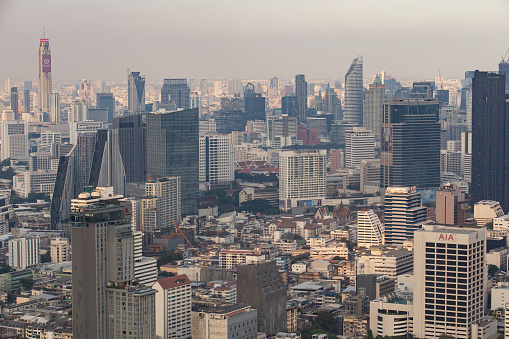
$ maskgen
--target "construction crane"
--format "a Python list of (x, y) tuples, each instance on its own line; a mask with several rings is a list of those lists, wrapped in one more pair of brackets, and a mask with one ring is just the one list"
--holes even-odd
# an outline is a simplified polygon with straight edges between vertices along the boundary
[(509, 53), (509, 47), (504, 55), (502, 55), (502, 62), (509, 62), (509, 59), (507, 57)]
[(205, 269), (206, 263), (208, 259), (208, 256), (204, 259), (202, 255), (200, 254), (192, 243), (182, 230), (180, 228), (178, 225), (182, 222), (182, 217), (179, 218), (178, 222), (176, 222), (172, 219), (171, 219), (162, 213), (156, 208), (151, 209), (154, 210), (157, 214), (162, 216), (162, 217), (168, 221), (171, 221), (174, 225), (176, 229), (184, 238), (188, 244), (198, 257), (201, 258), (202, 262), (202, 268)]

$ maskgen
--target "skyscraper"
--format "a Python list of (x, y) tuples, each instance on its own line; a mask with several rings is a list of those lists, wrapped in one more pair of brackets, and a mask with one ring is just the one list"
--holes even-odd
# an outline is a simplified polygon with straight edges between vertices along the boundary
[(307, 83), (305, 79), (305, 75), (301, 74), (295, 75), (295, 94), (297, 98), (297, 114), (300, 123), (305, 123), (306, 119), (307, 103)]
[(128, 110), (130, 114), (135, 114), (145, 112), (145, 77), (140, 76), (140, 72), (131, 72), (128, 69)]
[(345, 167), (360, 167), (362, 160), (369, 160), (375, 158), (375, 139), (373, 133), (369, 130), (363, 127), (353, 127), (353, 129), (345, 132)]
[(187, 110), (183, 110), (171, 112), (158, 112), (147, 114), (147, 175), (153, 175), (162, 177), (181, 176), (182, 208), (182, 215), (198, 214), (199, 173), (199, 135), (198, 108)]
[(432, 225), (426, 225), (423, 229), (415, 232), (414, 243), (414, 304), (413, 334), (419, 338), (438, 338), (443, 334), (462, 339), (473, 338), (488, 338), (488, 336), (482, 336), (483, 330), (481, 323), (484, 319), (484, 309), (486, 304), (487, 288), (486, 241), (486, 228), (463, 228)]
[(265, 97), (263, 97), (261, 93), (256, 93), (254, 85), (249, 83), (245, 86), (244, 95), (244, 116), (243, 114), (245, 120), (265, 120), (266, 116), (265, 105)]
[(499, 73), (501, 74), (505, 74), (505, 91), (508, 92), (509, 90), (509, 59), (505, 60), (502, 60), (499, 64)]
[(378, 142), (380, 139), (380, 135), (381, 125), (383, 117), (383, 111), (385, 96), (386, 87), (381, 81), (377, 74), (373, 83), (369, 85), (369, 88), (365, 96), (363, 106), (363, 126), (372, 131), (375, 136), (375, 138)]
[(421, 194), (416, 192), (415, 187), (387, 187), (385, 195), (385, 244), (401, 244), (407, 239), (412, 239), (415, 231), (422, 227), (422, 223), (426, 221), (428, 208), (421, 206)]
[[(41, 113), (49, 113), (50, 103), (50, 96), (52, 92), (51, 64), (51, 49), (49, 46), (49, 39), (44, 38), (40, 39), (39, 56), (39, 76), (38, 99), (38, 107)], [(37, 120), (42, 121), (40, 118)], [(39, 114), (39, 112), (35, 115)]]
[(509, 108), (505, 94), (505, 74), (475, 71), (472, 81), (472, 179), (471, 190), (473, 203), (483, 200), (492, 200), (499, 201), (504, 210), (509, 210), (509, 137), (508, 118)]
[(97, 108), (106, 109), (108, 110), (108, 119), (107, 121), (111, 123), (113, 120), (114, 115), (115, 111), (115, 100), (112, 93), (97, 93), (96, 99), (96, 106)]
[(147, 157), (146, 152), (146, 127), (143, 122), (143, 118), (141, 114), (134, 114), (115, 118), (113, 120), (112, 128), (118, 130), (119, 145), (120, 153), (121, 154), (126, 175), (126, 183), (137, 182), (144, 182), (146, 179), (146, 168), (147, 164), (146, 161)]
[(72, 272), (72, 286), (73, 298), (72, 321), (74, 338), (114, 338), (125, 337), (129, 332), (133, 338), (144, 338), (151, 339), (155, 337), (155, 290), (146, 287), (140, 288), (131, 287), (134, 277), (134, 238), (131, 226), (131, 202), (118, 195), (113, 195), (111, 188), (103, 188), (90, 193), (81, 193), (78, 199), (73, 199), (70, 217), (72, 228), (73, 261)]
[(30, 113), (31, 105), (30, 90), (26, 89), (24, 89), (23, 94), (23, 113)]
[(200, 137), (199, 145), (200, 159), (200, 174), (199, 176), (200, 182), (205, 182), (209, 184), (211, 188), (231, 188), (232, 181), (234, 180), (234, 158), (233, 147), (230, 136), (223, 135), (215, 132), (210, 132)]
[(345, 76), (345, 97), (344, 114), (343, 116), (345, 121), (362, 125), (363, 105), (363, 60), (362, 56), (358, 56), (352, 63), (348, 71)]
[[(167, 177), (163, 178), (158, 178), (154, 180), (151, 180), (145, 183), (145, 198), (156, 198), (155, 204), (158, 212), (154, 215), (158, 221), (154, 223), (157, 227), (162, 229), (164, 228), (173, 227), (172, 220), (176, 222), (181, 218), (181, 182), (180, 177)], [(148, 211), (143, 211), (142, 207), (142, 213), (151, 213)]]
[(19, 104), (18, 91), (17, 87), (12, 87), (11, 90), (10, 101), (11, 99), (10, 107), (11, 105), (11, 109), (14, 113), (16, 121), (17, 120), (19, 119)]
[(161, 104), (167, 104), (171, 101), (175, 102), (177, 108), (190, 109), (190, 89), (187, 83), (187, 79), (164, 79), (163, 86), (161, 89)]
[(2, 161), (9, 158), (23, 157), (27, 157), (29, 148), (28, 135), (28, 123), (22, 120), (18, 120), (12, 121), (5, 120), (1, 122), (1, 132), (2, 140), (0, 154), (0, 160)]
[(384, 244), (384, 235), (385, 231), (384, 227), (376, 214), (373, 210), (362, 209), (357, 213), (358, 235), (357, 242), (358, 246), (368, 247), (375, 246), (380, 246)]
[(287, 94), (286, 96), (282, 97), (281, 101), (282, 103), (282, 113), (283, 115), (287, 115), (290, 117), (299, 117), (298, 112), (298, 101), (297, 97), (292, 94)]
[(55, 93), (51, 93), (50, 100), (50, 122), (57, 123), (61, 122), (60, 121), (60, 97), (59, 93), (53, 92)]
[(341, 119), (341, 102), (333, 88), (331, 88), (328, 83), (324, 96), (322, 109), (324, 114), (325, 113), (329, 113), (333, 114), (334, 118), (334, 122), (339, 122)]
[(381, 148), (381, 187), (395, 186), (404, 187), (416, 186), (420, 188), (440, 188), (440, 125), (438, 121), (439, 113), (438, 100), (431, 98), (423, 98), (421, 99), (390, 99), (384, 106), (384, 114), (382, 123)]

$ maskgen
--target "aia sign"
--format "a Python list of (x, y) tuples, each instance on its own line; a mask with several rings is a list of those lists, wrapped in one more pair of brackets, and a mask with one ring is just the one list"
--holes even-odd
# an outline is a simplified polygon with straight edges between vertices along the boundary
[(438, 238), (439, 242), (440, 240), (443, 241), (454, 241), (454, 238), (452, 234), (440, 234)]

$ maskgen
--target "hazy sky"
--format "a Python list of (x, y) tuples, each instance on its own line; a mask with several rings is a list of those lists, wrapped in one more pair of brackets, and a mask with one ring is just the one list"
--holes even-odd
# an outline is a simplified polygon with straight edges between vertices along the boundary
[(465, 70), (496, 70), (501, 57), (509, 47), (509, 0), (239, 0), (61, 0), (0, 0), (0, 82), (9, 77), (15, 81), (34, 79), (38, 76), (37, 44), (45, 26), (52, 50), (53, 79), (74, 80), (82, 78), (110, 80), (125, 80), (127, 68), (143, 73), (149, 80), (176, 77), (199, 78), (269, 78), (273, 76), (289, 79), (298, 73), (306, 74), (307, 78), (343, 78), (351, 61), (360, 53), (364, 58), (364, 77), (369, 78), (383, 68), (397, 78), (431, 78), (438, 75), (438, 67), (444, 77), (461, 77)]

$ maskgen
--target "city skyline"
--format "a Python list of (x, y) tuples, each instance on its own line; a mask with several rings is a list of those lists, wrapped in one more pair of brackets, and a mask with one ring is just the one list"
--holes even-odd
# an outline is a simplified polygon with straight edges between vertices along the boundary
[[(261, 2), (249, 7), (230, 1), (201, 2), (192, 4), (154, 1), (144, 4), (111, 2), (106, 5), (94, 1), (81, 4), (52, 1), (42, 3), (5, 1), (0, 2), (0, 29), (6, 30), (15, 26), (21, 14), (27, 19), (22, 30), (14, 30), (0, 37), (3, 46), (17, 45), (17, 53), (4, 54), (4, 61), (11, 67), (0, 70), (0, 78), (33, 79), (37, 76), (37, 60), (33, 60), (34, 43), (42, 36), (44, 28), (53, 48), (54, 66), (52, 70), (54, 79), (102, 78), (114, 81), (123, 80), (126, 69), (137, 69), (149, 79), (161, 79), (169, 77), (204, 78), (268, 78), (275, 76), (290, 78), (297, 74), (306, 74), (306, 78), (343, 78), (353, 57), (361, 54), (365, 59), (365, 76), (368, 77), (384, 69), (399, 79), (436, 77), (440, 68), (443, 77), (461, 78), (465, 70), (493, 70), (508, 47), (503, 35), (508, 27), (503, 15), (509, 13), (509, 4), (501, 0), (494, 0), (482, 3), (453, 1), (445, 3), (396, 0), (389, 0), (382, 3), (371, 3), (367, 12), (367, 1), (328, 1), (318, 4), (299, 1)], [(161, 43), (172, 30), (180, 33), (171, 35), (170, 43)], [(467, 24), (475, 20), (480, 26)], [(69, 16), (65, 13), (81, 13)]]

